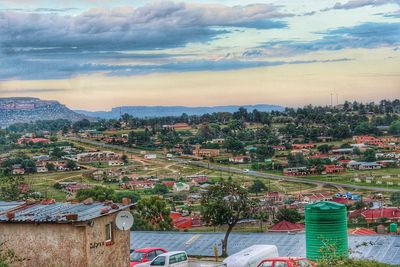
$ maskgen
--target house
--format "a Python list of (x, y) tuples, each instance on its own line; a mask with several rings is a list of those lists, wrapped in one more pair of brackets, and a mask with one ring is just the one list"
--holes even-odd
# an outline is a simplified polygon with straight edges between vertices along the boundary
[(218, 149), (202, 149), (201, 150), (200, 145), (196, 145), (194, 150), (193, 153), (195, 156), (200, 158), (201, 157), (209, 158), (219, 156), (220, 154), (220, 150)]
[(215, 138), (217, 139), (212, 139), (211, 142), (213, 144), (222, 144), (226, 141), (225, 140), (224, 138)]
[(17, 141), (17, 142), (19, 145), (32, 143), (36, 144), (37, 143), (47, 144), (50, 143), (50, 140), (45, 138), (19, 138)]
[(77, 156), (76, 158), (78, 162), (86, 163), (99, 162), (106, 162), (110, 161), (119, 160), (120, 159), (120, 155), (110, 151), (103, 151), (99, 152), (90, 152), (77, 154)]
[(188, 184), (180, 182), (178, 182), (174, 184), (173, 189), (174, 192), (181, 192), (188, 191), (190, 190), (190, 186)]
[(324, 165), (324, 172), (327, 174), (336, 174), (343, 173), (345, 172), (345, 168), (343, 166), (339, 165), (335, 165), (331, 164), (333, 165)]
[(88, 184), (76, 183), (70, 183), (65, 186), (62, 191), (63, 191), (71, 195), (75, 195), (79, 190), (84, 189), (88, 189), (92, 188), (92, 186)]
[(272, 146), (273, 150), (278, 151), (282, 151), (286, 150), (286, 147), (281, 145), (279, 146)]
[(335, 149), (331, 150), (331, 153), (334, 154), (340, 155), (353, 154), (354, 150), (353, 148), (341, 148), (339, 149)]
[(289, 176), (299, 176), (308, 175), (317, 174), (317, 172), (316, 168), (300, 167), (289, 167), (291, 168), (286, 168), (283, 170), (283, 174)]
[(146, 159), (156, 159), (157, 158), (157, 154), (145, 154), (144, 157)]
[(129, 266), (130, 231), (120, 230), (116, 225), (116, 217), (122, 211), (129, 210), (132, 205), (128, 203), (123, 204), (105, 203), (58, 203), (53, 200), (45, 200), (41, 202), (30, 203), (24, 202), (0, 202), (0, 243), (5, 244), (7, 248), (12, 250), (16, 256), (27, 259), (11, 266), (57, 266), (61, 267), (76, 266), (99, 266), (99, 262), (103, 266)]
[(161, 183), (169, 188), (172, 188), (174, 186), (175, 182), (173, 181), (164, 181)]
[(274, 225), (267, 230), (270, 232), (286, 232), (284, 233), (293, 232), (298, 232), (303, 231), (305, 230), (305, 226), (304, 224), (296, 223), (292, 223), (284, 220), (284, 221), (279, 222)]
[(354, 136), (353, 139), (357, 144), (363, 144), (376, 146), (381, 147), (385, 146), (384, 145), (383, 141), (373, 136), (365, 135), (361, 136)]
[(36, 166), (36, 172), (39, 173), (44, 173), (48, 172), (48, 171), (47, 167), (43, 166)]
[(185, 123), (176, 123), (172, 125), (165, 125), (161, 126), (165, 129), (184, 130), (190, 130), (191, 128), (191, 126), (189, 124)]
[(236, 157), (231, 157), (229, 158), (229, 162), (236, 163), (246, 163), (250, 161), (250, 157), (248, 156), (234, 156)]
[(311, 149), (316, 147), (316, 144), (310, 143), (306, 143), (304, 144), (292, 144), (292, 149), (296, 150), (307, 149)]
[(304, 201), (309, 203), (313, 203), (321, 201), (331, 201), (332, 199), (332, 194), (329, 192), (323, 192), (321, 193), (313, 193), (305, 195), (302, 196), (303, 200)]
[(12, 171), (11, 171), (13, 175), (23, 175), (25, 174), (25, 170), (22, 166), (21, 164), (14, 164), (12, 167)]
[(207, 175), (190, 175), (192, 176), (187, 176), (187, 179), (191, 180), (191, 183), (196, 186), (200, 186), (198, 185), (203, 184), (207, 182), (208, 182), (209, 179)]
[(348, 168), (355, 170), (368, 170), (381, 169), (382, 167), (382, 165), (375, 162), (362, 162), (352, 161), (348, 163)]
[(112, 161), (108, 161), (108, 166), (123, 166), (125, 163), (121, 160), (110, 160)]
[(282, 194), (277, 191), (272, 191), (274, 192), (269, 192), (265, 195), (264, 199), (265, 201), (276, 202), (282, 202), (284, 197)]
[(125, 183), (124, 182), (121, 186), (122, 189), (129, 189), (133, 190), (140, 189), (150, 189), (154, 188), (156, 182), (155, 181), (147, 180), (136, 180), (132, 181), (129, 181)]
[(383, 218), (387, 218), (389, 221), (394, 222), (400, 222), (400, 208), (392, 207), (381, 207), (383, 208), (373, 209), (369, 209), (361, 213), (362, 216), (366, 219), (368, 223), (377, 222), (379, 222), (379, 219)]

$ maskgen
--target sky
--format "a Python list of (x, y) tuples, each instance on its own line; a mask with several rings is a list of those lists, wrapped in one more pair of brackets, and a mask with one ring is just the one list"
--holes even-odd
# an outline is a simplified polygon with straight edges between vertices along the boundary
[(178, 105), (191, 106), (240, 105), (267, 103), (295, 107), (311, 104), (318, 105), (330, 105), (332, 93), (335, 102), (352, 101), (378, 101), (382, 99), (400, 98), (400, 0), (320, 0), (316, 1), (294, 0), (268, 1), (242, 0), (194, 0), (162, 1), (140, 0), (0, 0), (0, 97), (28, 96), (58, 100), (72, 109), (104, 110), (123, 105)]

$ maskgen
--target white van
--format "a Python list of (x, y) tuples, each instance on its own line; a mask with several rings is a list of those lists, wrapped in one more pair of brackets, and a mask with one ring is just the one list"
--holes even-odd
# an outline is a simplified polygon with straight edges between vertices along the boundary
[(228, 267), (257, 267), (262, 260), (266, 258), (271, 258), (278, 257), (278, 250), (276, 246), (272, 245), (254, 245), (247, 248), (237, 253), (230, 256), (223, 261)]
[(169, 252), (162, 254), (161, 254), (155, 258), (150, 262), (143, 263), (135, 265), (135, 267), (151, 267), (155, 266), (172, 267), (189, 267), (189, 263), (187, 253), (184, 251), (172, 251), (174, 252)]

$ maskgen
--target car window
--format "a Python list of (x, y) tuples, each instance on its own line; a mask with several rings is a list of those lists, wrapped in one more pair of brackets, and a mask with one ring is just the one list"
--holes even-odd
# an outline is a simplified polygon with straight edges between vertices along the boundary
[(274, 262), (271, 261), (266, 261), (262, 263), (259, 267), (272, 267), (272, 263)]
[(157, 250), (156, 253), (156, 255), (159, 255), (165, 253), (165, 252), (161, 250)]
[(156, 255), (155, 251), (152, 251), (148, 253), (147, 258), (150, 260), (154, 259), (157, 255)]
[(281, 261), (275, 261), (274, 263), (274, 267), (288, 267), (288, 266), (287, 262)]
[(295, 261), (295, 262), (294, 266), (299, 267), (313, 267), (311, 263), (307, 260), (299, 260)]
[(178, 253), (180, 254), (176, 254), (170, 257), (169, 262), (171, 264), (176, 263), (183, 262), (187, 260), (187, 257), (185, 253)]
[(153, 261), (150, 265), (151, 266), (164, 266), (166, 262), (166, 257), (164, 256), (160, 256), (155, 259)]
[(141, 262), (145, 256), (145, 253), (138, 252), (134, 252), (132, 253), (131, 253), (130, 257), (130, 261), (135, 262)]

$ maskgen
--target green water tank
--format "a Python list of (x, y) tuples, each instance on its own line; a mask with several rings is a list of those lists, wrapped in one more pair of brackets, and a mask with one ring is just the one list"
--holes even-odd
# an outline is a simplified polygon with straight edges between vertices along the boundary
[(348, 258), (347, 213), (346, 205), (339, 204), (334, 202), (316, 202), (318, 203), (308, 204), (305, 209), (306, 242), (306, 257), (312, 260), (317, 260), (325, 258), (338, 257)]
[(397, 233), (398, 231), (398, 227), (397, 223), (391, 223), (389, 226), (389, 233)]

